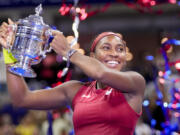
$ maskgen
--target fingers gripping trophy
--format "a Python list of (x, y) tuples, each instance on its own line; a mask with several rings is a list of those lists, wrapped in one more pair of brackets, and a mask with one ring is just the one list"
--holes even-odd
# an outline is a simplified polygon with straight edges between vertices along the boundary
[[(35, 10), (36, 14), (35, 15), (31, 15), (23, 19), (20, 19), (15, 23), (8, 26), (8, 30), (11, 31), (7, 38), (7, 44), (8, 50), (12, 52), (12, 54), (15, 58), (17, 61), (16, 63), (9, 66), (8, 69), (11, 72), (18, 75), (25, 77), (33, 78), (36, 77), (36, 74), (31, 67), (31, 65), (38, 64), (46, 55), (46, 53), (51, 51), (51, 46), (50, 48), (49, 43), (52, 39), (52, 30), (50, 26), (45, 24), (43, 21), (43, 19), (40, 15), (42, 12), (42, 5), (40, 4)], [(8, 39), (13, 39), (12, 35), (14, 38), (12, 45), (10, 40)]]

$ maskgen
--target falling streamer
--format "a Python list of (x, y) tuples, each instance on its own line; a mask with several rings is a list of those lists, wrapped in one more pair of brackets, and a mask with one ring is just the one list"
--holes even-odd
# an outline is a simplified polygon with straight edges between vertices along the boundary
[[(72, 25), (72, 29), (74, 33), (74, 37), (75, 37), (71, 43), (70, 45), (71, 49), (73, 45), (74, 46), (76, 43), (77, 45), (79, 35), (78, 28), (80, 20), (79, 21), (79, 16), (76, 10), (78, 2), (80, 1), (78, 0), (74, 0), (74, 6), (73, 7), (75, 8), (72, 8), (72, 14), (76, 15), (75, 16), (74, 21)], [(70, 64), (69, 66), (69, 62), (67, 62), (67, 64), (65, 68), (63, 69), (62, 73), (62, 77), (66, 75), (68, 71)], [(66, 60), (68, 59), (64, 58), (62, 59)]]
[(76, 43), (77, 44), (79, 36), (78, 28), (80, 20), (79, 21), (79, 16), (76, 12), (75, 14), (75, 18), (72, 26), (72, 29), (74, 33), (74, 37), (75, 37), (71, 43), (70, 45), (72, 49), (72, 45), (73, 47)]

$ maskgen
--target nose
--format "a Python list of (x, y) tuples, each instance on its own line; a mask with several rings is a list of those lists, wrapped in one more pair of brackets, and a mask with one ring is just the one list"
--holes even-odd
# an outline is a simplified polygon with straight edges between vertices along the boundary
[(116, 58), (120, 55), (119, 54), (115, 49), (113, 49), (109, 52), (109, 56)]

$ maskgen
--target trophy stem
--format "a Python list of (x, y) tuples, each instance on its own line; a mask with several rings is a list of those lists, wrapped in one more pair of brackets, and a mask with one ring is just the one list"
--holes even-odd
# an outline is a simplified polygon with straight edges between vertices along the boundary
[(9, 71), (17, 75), (19, 75), (25, 77), (34, 78), (36, 77), (36, 73), (31, 69), (30, 64), (32, 60), (33, 59), (31, 59), (27, 56), (23, 57), (22, 55), (19, 62), (12, 65), (8, 68)]

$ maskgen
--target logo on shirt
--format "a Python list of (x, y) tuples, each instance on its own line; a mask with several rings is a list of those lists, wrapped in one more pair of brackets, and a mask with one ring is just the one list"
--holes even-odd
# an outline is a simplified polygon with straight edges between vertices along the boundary
[(90, 98), (92, 96), (88, 95), (82, 95), (82, 97), (86, 98)]

